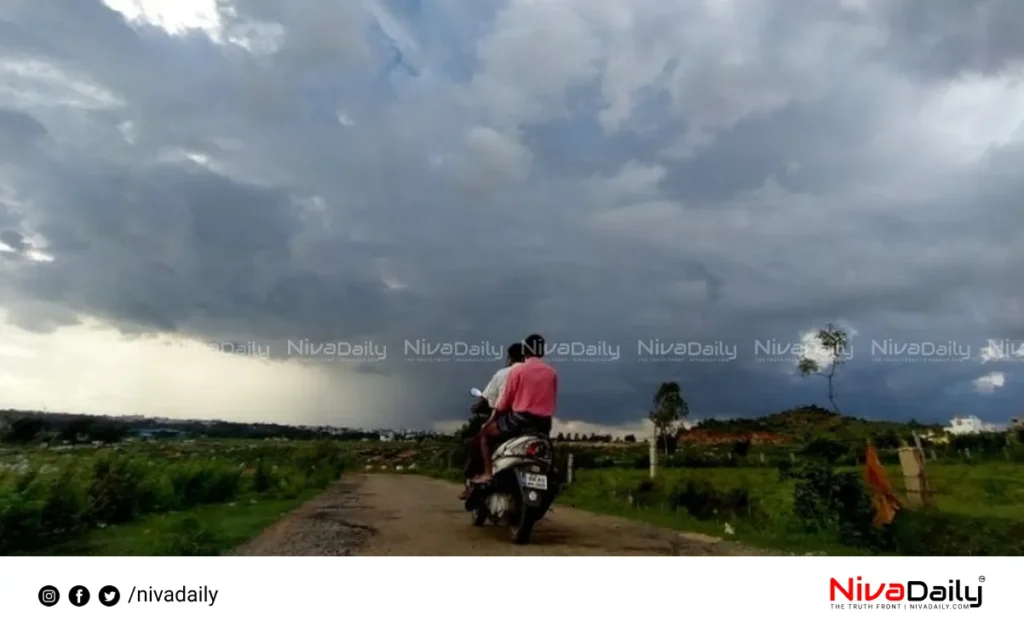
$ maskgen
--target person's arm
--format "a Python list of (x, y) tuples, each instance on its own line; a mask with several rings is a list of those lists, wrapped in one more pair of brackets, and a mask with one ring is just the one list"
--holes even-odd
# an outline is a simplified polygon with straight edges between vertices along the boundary
[(520, 376), (521, 372), (517, 370), (521, 365), (516, 365), (509, 371), (504, 388), (494, 408), (495, 412), (504, 411), (508, 411), (513, 403), (521, 382)]
[(471, 412), (474, 414), (480, 414), (486, 410), (489, 406), (489, 402), (485, 398), (481, 397), (471, 406)]
[(499, 376), (503, 373), (499, 369), (492, 377), (483, 391), (482, 396), (489, 406), (491, 402), (496, 402), (500, 395)]
[(490, 403), (493, 397), (497, 397), (498, 393), (498, 381), (499, 371), (494, 374), (480, 396), (470, 410), (475, 414), (479, 414), (490, 408)]
[(553, 381), (553, 385), (554, 389), (552, 400), (553, 408), (553, 415), (556, 410), (557, 412), (558, 388), (558, 374), (554, 373)]

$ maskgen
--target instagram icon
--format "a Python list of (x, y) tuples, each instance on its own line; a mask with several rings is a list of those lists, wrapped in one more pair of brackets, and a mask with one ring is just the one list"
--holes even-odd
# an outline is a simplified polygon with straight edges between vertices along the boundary
[(39, 590), (38, 595), (39, 602), (44, 606), (51, 607), (57, 604), (60, 599), (60, 593), (55, 586), (44, 586)]

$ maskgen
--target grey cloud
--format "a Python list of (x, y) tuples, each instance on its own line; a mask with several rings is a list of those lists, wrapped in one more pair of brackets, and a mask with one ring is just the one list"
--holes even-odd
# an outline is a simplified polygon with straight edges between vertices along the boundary
[(1024, 30), (1024, 14), (1017, 3), (1005, 0), (942, 0), (924, 3), (907, 0), (879, 3), (892, 30), (883, 54), (900, 62), (908, 69), (929, 79), (939, 79), (970, 72), (993, 74), (1004, 71), (1024, 59), (1024, 47), (1020, 35)]
[[(47, 106), (0, 85), (0, 139), (48, 138), (47, 147), (24, 152), (0, 177), (28, 205), (4, 219), (4, 243), (14, 251), (15, 236), (42, 237), (53, 262), (4, 261), (3, 306), (18, 325), (44, 330), (82, 315), (107, 319), (126, 332), (173, 331), (212, 340), (334, 340), (380, 340), (396, 351), (406, 337), (507, 343), (536, 330), (556, 341), (608, 341), (630, 350), (637, 339), (722, 340), (747, 346), (756, 338), (796, 339), (803, 330), (845, 317), (867, 336), (983, 338), (993, 331), (1019, 337), (1023, 307), (1014, 301), (1022, 232), (1019, 140), (974, 162), (961, 159), (955, 135), (917, 116), (938, 82), (956, 81), (960, 71), (1008, 72), (1018, 51), (996, 35), (1014, 24), (1009, 4), (990, 3), (979, 23), (966, 20), (960, 4), (867, 3), (863, 14), (829, 2), (760, 2), (731, 17), (654, 0), (632, 3), (566, 1), (543, 27), (526, 19), (541, 8), (517, 2), (468, 10), (448, 1), (414, 9), (390, 3), (368, 13), (355, 4), (238, 2), (226, 28), (235, 37), (257, 22), (278, 24), (285, 36), (279, 51), (263, 53), (215, 43), (198, 31), (180, 37), (126, 22), (101, 2), (20, 3), (0, 24), (4, 52), (44, 61), (112, 96), (101, 107)], [(613, 363), (563, 363), (563, 416), (613, 423), (642, 416), (658, 381), (680, 379), (697, 415), (759, 412), (822, 400), (821, 384), (762, 363), (639, 363), (628, 353)], [(852, 413), (940, 419), (954, 408), (1009, 416), (1003, 389), (982, 400), (958, 389), (983, 373), (978, 366), (874, 364), (859, 360), (845, 368), (840, 399)], [(469, 387), (483, 382), (500, 363), (416, 364), (391, 353), (386, 361), (353, 367), (392, 385), (403, 416), (418, 424), (462, 415)], [(393, 68), (397, 49), (416, 73)], [(949, 129), (980, 129), (976, 122), (955, 120)], [(1008, 386), (1021, 376), (1009, 366)]]
[(3, 160), (8, 161), (19, 152), (24, 151), (31, 144), (49, 135), (46, 128), (35, 118), (23, 112), (0, 109), (0, 144), (6, 148)]

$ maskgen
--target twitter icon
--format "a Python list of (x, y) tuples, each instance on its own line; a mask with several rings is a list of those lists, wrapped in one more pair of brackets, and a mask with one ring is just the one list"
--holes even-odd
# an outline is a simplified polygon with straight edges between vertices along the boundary
[(120, 599), (120, 593), (118, 589), (110, 584), (102, 588), (99, 593), (99, 600), (104, 606), (111, 607), (117, 605)]

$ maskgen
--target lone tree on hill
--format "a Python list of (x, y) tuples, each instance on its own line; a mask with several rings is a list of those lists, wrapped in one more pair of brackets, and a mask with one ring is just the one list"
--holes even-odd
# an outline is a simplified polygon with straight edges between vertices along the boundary
[(798, 365), (800, 372), (805, 376), (813, 374), (823, 376), (827, 382), (827, 394), (833, 410), (836, 415), (842, 415), (835, 401), (834, 378), (839, 367), (846, 362), (849, 345), (849, 338), (847, 333), (830, 322), (824, 329), (819, 330), (815, 337), (825, 357), (823, 361), (808, 357), (805, 352)]
[(664, 438), (665, 454), (669, 454), (669, 444), (668, 439), (674, 430), (676, 422), (687, 415), (689, 411), (688, 405), (682, 395), (679, 385), (675, 382), (667, 382), (661, 384), (656, 393), (653, 400), (654, 409), (650, 412), (649, 417), (655, 427), (657, 438)]

